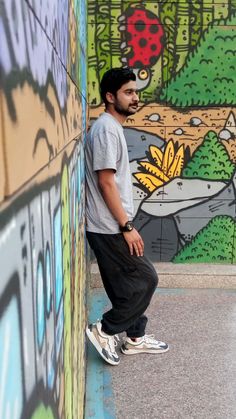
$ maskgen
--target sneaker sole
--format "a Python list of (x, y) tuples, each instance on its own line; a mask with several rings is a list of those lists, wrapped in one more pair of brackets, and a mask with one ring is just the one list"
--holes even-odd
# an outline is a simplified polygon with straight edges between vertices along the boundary
[(110, 359), (105, 357), (101, 350), (101, 348), (98, 342), (94, 336), (94, 335), (87, 326), (86, 330), (86, 334), (89, 340), (93, 345), (96, 349), (100, 355), (105, 361), (111, 365), (118, 365), (120, 362), (120, 360), (116, 361), (114, 361)]
[(144, 349), (137, 350), (131, 349), (128, 350), (124, 349), (121, 347), (120, 349), (123, 354), (128, 355), (134, 355), (142, 353), (155, 354), (159, 354), (167, 352), (169, 349), (169, 347), (165, 349), (152, 350)]

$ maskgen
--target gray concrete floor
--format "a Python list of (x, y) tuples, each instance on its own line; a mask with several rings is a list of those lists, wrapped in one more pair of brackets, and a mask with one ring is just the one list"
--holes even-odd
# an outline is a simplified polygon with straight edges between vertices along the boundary
[(139, 419), (236, 419), (236, 290), (212, 289), (166, 289), (162, 288), (157, 291), (147, 312), (149, 319), (147, 333), (154, 333), (158, 339), (166, 341), (170, 346), (169, 352), (157, 355), (144, 354), (129, 356), (121, 355), (121, 362), (119, 366), (112, 367), (104, 363), (104, 371), (111, 375), (111, 379), (115, 409), (115, 419), (122, 419), (126, 418)]

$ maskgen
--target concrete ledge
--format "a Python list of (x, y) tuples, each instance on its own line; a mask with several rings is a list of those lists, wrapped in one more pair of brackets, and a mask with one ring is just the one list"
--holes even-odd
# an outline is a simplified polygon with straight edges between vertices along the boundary
[[(236, 289), (236, 265), (208, 264), (182, 264), (164, 263), (163, 262), (154, 264), (159, 276), (159, 287), (164, 288), (213, 288)], [(96, 263), (91, 263), (91, 288), (97, 288), (102, 287), (102, 282), (100, 276), (98, 267)]]

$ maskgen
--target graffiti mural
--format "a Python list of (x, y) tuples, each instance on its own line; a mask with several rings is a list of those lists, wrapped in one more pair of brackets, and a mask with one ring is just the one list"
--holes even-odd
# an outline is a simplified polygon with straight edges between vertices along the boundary
[(0, 9), (0, 121), (1, 125), (0, 144), (0, 255), (1, 270), (0, 291), (0, 417), (22, 419), (70, 419), (83, 417), (83, 405), (85, 370), (85, 344), (84, 340), (85, 312), (85, 289), (86, 267), (84, 223), (84, 156), (83, 151), (87, 122), (86, 41), (87, 35), (86, 20), (81, 17), (81, 11), (86, 12), (86, 2), (82, 0), (54, 0), (39, 2), (32, 0), (3, 0)]
[[(1, 417), (7, 417), (8, 409), (18, 406), (19, 413), (16, 417), (30, 418), (28, 410), (33, 402), (38, 410), (39, 394), (43, 409), (45, 397), (51, 407), (56, 413), (51, 417), (79, 417), (78, 391), (83, 391), (84, 362), (77, 350), (79, 330), (80, 332), (81, 352), (83, 354), (83, 337), (80, 330), (84, 328), (85, 315), (79, 295), (84, 293), (85, 264), (84, 247), (84, 211), (82, 199), (83, 194), (78, 195), (78, 166), (82, 171), (80, 179), (83, 183), (83, 161), (80, 152), (81, 146), (76, 146), (71, 159), (66, 162), (62, 171), (62, 178), (58, 176), (45, 182), (36, 189), (20, 196), (12, 205), (9, 218), (9, 208), (2, 214), (3, 218), (1, 225), (1, 265), (4, 269), (1, 275), (1, 308), (0, 331), (2, 352), (1, 357), (1, 369), (3, 382), (1, 388)], [(72, 165), (76, 176), (74, 190), (70, 189), (69, 180), (63, 174), (69, 171)], [(69, 266), (74, 272), (69, 281), (64, 272)], [(71, 203), (75, 211), (67, 213), (68, 219), (63, 218), (64, 207), (71, 210)], [(63, 242), (67, 242), (73, 250), (68, 259), (68, 252)], [(63, 190), (68, 191), (65, 197)], [(9, 255), (11, 255), (11, 263), (9, 263)]]
[(140, 100), (140, 107), (137, 113), (128, 118), (124, 128), (129, 154), (133, 183), (135, 210), (135, 223), (144, 238), (147, 254), (154, 261), (170, 261), (178, 263), (204, 262), (213, 263), (236, 263), (236, 174), (236, 103), (234, 95), (236, 84), (236, 2), (229, 0), (220, 2), (200, 0), (187, 1), (179, 0), (174, 2), (166, 0), (158, 2), (139, 1), (105, 2), (94, 0), (88, 4), (88, 37), (89, 98), (91, 120), (96, 119), (103, 109), (99, 92), (99, 83), (104, 72), (111, 67), (130, 66), (136, 74)]

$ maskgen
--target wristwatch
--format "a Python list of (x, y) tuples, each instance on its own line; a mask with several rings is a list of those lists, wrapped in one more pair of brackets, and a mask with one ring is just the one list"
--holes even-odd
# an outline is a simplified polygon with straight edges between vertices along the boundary
[(133, 225), (132, 221), (127, 221), (124, 226), (120, 226), (120, 231), (123, 232), (129, 232), (133, 230), (134, 229), (134, 225)]

